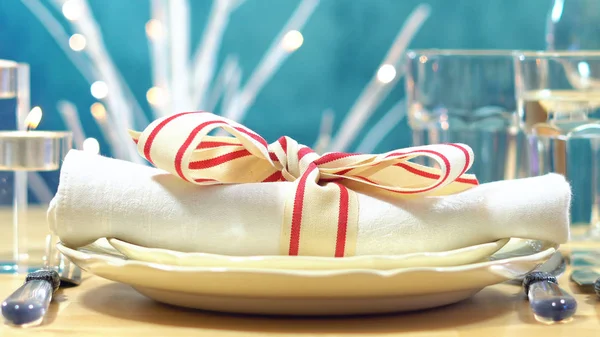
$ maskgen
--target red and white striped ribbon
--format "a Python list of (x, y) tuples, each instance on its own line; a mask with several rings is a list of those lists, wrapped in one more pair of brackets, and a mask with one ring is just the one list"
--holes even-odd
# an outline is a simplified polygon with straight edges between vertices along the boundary
[[(191, 183), (203, 185), (233, 184), (289, 181), (295, 184), (293, 192), (287, 199), (283, 216), (281, 254), (343, 257), (353, 255), (357, 236), (359, 206), (357, 192), (375, 196), (383, 196), (397, 198), (409, 198), (457, 193), (473, 187), (478, 184), (475, 176), (465, 173), (473, 163), (473, 151), (465, 144), (440, 144), (414, 147), (378, 154), (328, 153), (321, 155), (288, 137), (283, 137), (270, 145), (258, 134), (238, 123), (208, 112), (184, 112), (155, 120), (142, 132), (129, 131), (140, 154), (157, 167), (167, 171)], [(429, 157), (437, 164), (435, 168), (417, 164), (411, 161), (418, 157)], [(233, 137), (216, 137), (207, 135), (218, 127), (230, 133)]]

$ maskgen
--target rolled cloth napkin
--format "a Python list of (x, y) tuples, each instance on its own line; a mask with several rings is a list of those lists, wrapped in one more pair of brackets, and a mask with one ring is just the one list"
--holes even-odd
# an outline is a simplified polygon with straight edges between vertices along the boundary
[[(569, 238), (568, 223), (571, 192), (569, 185), (561, 175), (553, 174), (531, 178), (478, 185), (474, 177), (465, 173), (471, 165), (472, 153), (467, 146), (460, 144), (435, 145), (405, 149), (379, 155), (330, 153), (320, 156), (286, 136), (269, 146), (261, 137), (241, 125), (209, 113), (181, 113), (155, 121), (142, 133), (130, 132), (141, 154), (158, 168), (150, 167), (73, 150), (65, 157), (58, 191), (49, 208), (48, 215), (51, 230), (68, 246), (79, 247), (103, 237), (113, 237), (138, 245), (182, 251), (235, 255), (296, 255), (341, 256), (406, 253), (449, 250), (511, 237), (529, 238), (564, 243)], [(414, 164), (411, 159), (424, 155), (436, 160), (440, 169)], [(222, 127), (235, 137), (211, 137), (206, 134), (216, 127)]]

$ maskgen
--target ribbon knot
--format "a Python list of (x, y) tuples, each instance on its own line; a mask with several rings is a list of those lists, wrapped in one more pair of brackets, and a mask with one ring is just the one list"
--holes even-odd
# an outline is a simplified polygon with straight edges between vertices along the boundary
[(278, 141), (274, 144), (269, 145), (269, 152), (275, 155), (273, 159), (274, 165), (281, 172), (283, 179), (290, 181), (294, 181), (304, 175), (310, 166), (314, 165), (314, 161), (318, 159), (319, 155), (306, 146), (301, 145), (293, 139), (285, 136), (278, 139)]
[[(207, 185), (284, 182), (289, 185), (276, 186), (286, 192), (281, 233), (281, 254), (348, 257), (354, 254), (359, 214), (359, 194), (397, 198), (412, 198), (461, 192), (478, 184), (475, 176), (465, 173), (473, 163), (473, 153), (468, 146), (461, 144), (440, 144), (407, 148), (376, 155), (332, 152), (321, 155), (288, 137), (282, 137), (270, 145), (259, 135), (242, 125), (217, 115), (205, 112), (184, 112), (155, 120), (142, 132), (129, 131), (140, 154), (157, 167), (194, 184)], [(216, 128), (222, 128), (234, 137), (216, 137), (207, 135)], [(420, 157), (426, 157), (438, 164), (433, 168), (413, 162)]]

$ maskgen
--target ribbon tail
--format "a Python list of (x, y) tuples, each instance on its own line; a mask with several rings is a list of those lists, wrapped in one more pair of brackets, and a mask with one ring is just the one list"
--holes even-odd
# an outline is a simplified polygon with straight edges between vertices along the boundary
[(314, 165), (296, 182), (295, 187), (286, 201), (281, 240), (281, 253), (286, 255), (329, 256), (342, 257), (355, 255), (358, 227), (358, 215), (359, 207), (357, 194), (343, 185), (336, 183), (318, 184), (318, 171)]

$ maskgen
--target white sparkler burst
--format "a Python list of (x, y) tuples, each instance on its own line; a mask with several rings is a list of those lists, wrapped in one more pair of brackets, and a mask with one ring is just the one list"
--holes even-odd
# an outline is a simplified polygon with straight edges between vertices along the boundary
[[(146, 97), (152, 109), (152, 117), (157, 118), (180, 111), (199, 110), (211, 111), (222, 98), (220, 115), (241, 122), (261, 91), (291, 54), (300, 49), (304, 41), (302, 30), (319, 5), (320, 0), (302, 0), (268, 48), (256, 68), (249, 72), (249, 76), (242, 87), (242, 71), (235, 55), (229, 54), (219, 69), (217, 59), (225, 31), (232, 13), (247, 0), (214, 0), (202, 38), (191, 58), (187, 57), (193, 49), (190, 38), (190, 0), (150, 0), (151, 16), (145, 26), (151, 56), (152, 86), (147, 89)], [(91, 92), (98, 102), (92, 106), (91, 111), (110, 146), (114, 157), (141, 163), (134, 144), (129, 139), (127, 129), (145, 128), (149, 121), (106, 49), (101, 31), (91, 11), (87, 0), (50, 0), (56, 10), (50, 10), (39, 0), (21, 0), (32, 13), (41, 22), (75, 66), (89, 83)], [(323, 126), (319, 135), (319, 151), (345, 151), (356, 138), (367, 120), (403, 75), (401, 64), (407, 46), (429, 15), (429, 5), (420, 5), (411, 14), (394, 41), (385, 58), (360, 96), (342, 122), (342, 127), (334, 134), (332, 126), (333, 112), (324, 106)], [(382, 137), (403, 119), (400, 107), (396, 106), (384, 118), (386, 122), (376, 123), (362, 149), (372, 149)], [(70, 128), (74, 128), (78, 136), (76, 147), (81, 147), (85, 133), (78, 119), (77, 110), (70, 102), (62, 101), (59, 105), (61, 114)], [(62, 15), (68, 20), (60, 20), (54, 15)], [(399, 114), (395, 119), (389, 114)]]

